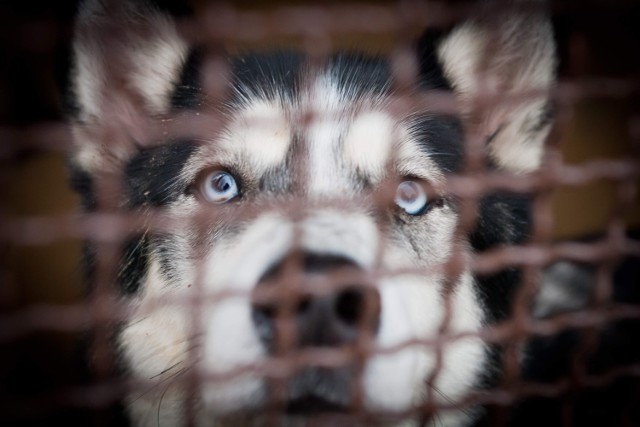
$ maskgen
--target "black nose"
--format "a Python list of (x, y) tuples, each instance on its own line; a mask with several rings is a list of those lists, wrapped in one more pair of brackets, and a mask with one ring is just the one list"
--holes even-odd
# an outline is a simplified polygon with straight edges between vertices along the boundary
[[(278, 315), (285, 307), (283, 295), (278, 292), (287, 290), (283, 286), (287, 274), (291, 274), (291, 265), (298, 281), (294, 282), (298, 297), (290, 306), (290, 315), (295, 321), (295, 346), (300, 347), (328, 346), (338, 347), (356, 342), (362, 333), (375, 334), (378, 328), (380, 311), (379, 306), (379, 293), (371, 286), (367, 286), (363, 280), (364, 273), (355, 263), (344, 257), (310, 254), (295, 254), (285, 258), (268, 270), (259, 281), (259, 287), (270, 286), (271, 296), (268, 303), (258, 302), (253, 305), (253, 320), (260, 338), (271, 351), (274, 347), (278, 332), (276, 325)], [(337, 277), (337, 283), (333, 280), (324, 282), (334, 290), (311, 292), (314, 279)]]

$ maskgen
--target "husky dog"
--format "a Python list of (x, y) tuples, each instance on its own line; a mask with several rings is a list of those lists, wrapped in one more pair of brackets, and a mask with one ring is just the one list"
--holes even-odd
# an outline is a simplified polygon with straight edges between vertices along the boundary
[[(219, 53), (187, 36), (173, 10), (149, 1), (89, 0), (81, 5), (76, 25), (72, 77), (74, 149), (71, 160), (75, 186), (87, 211), (114, 209), (148, 219), (125, 244), (116, 280), (127, 316), (112, 327), (121, 371), (134, 384), (123, 401), (134, 426), (183, 425), (190, 416), (200, 425), (263, 425), (275, 413), (277, 425), (302, 425), (325, 416), (356, 417), (345, 424), (413, 425), (428, 418), (436, 425), (471, 425), (482, 416), (482, 409), (463, 404), (466, 397), (494, 385), (501, 369), (495, 345), (479, 339), (478, 331), (507, 317), (520, 275), (512, 267), (478, 277), (470, 271), (469, 255), (501, 245), (518, 244), (527, 237), (529, 212), (527, 195), (495, 192), (479, 194), (476, 222), (466, 225), (460, 221), (464, 199), (446, 187), (453, 173), (461, 172), (470, 159), (464, 142), (477, 138), (487, 154), (481, 159), (487, 169), (511, 175), (537, 171), (551, 123), (548, 92), (554, 81), (555, 56), (551, 28), (537, 2), (519, 1), (505, 13), (488, 6), (449, 28), (425, 31), (410, 55), (400, 55), (416, 76), (412, 84), (389, 58), (342, 52), (321, 60), (286, 51), (240, 55), (221, 62)], [(449, 94), (449, 110), (423, 102), (428, 94)], [(88, 245), (86, 261), (91, 268), (100, 259), (99, 247)], [(97, 280), (96, 268), (89, 269), (89, 280)]]

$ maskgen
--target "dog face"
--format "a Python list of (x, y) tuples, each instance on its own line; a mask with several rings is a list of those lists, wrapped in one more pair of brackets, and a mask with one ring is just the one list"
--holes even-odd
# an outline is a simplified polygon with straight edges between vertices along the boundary
[[(76, 29), (73, 89), (77, 105), (73, 126), (76, 141), (73, 164), (88, 210), (96, 208), (98, 181), (110, 175), (122, 183), (117, 208), (147, 216), (150, 224), (159, 212), (170, 227), (143, 227), (124, 249), (119, 275), (123, 299), (132, 313), (117, 329), (117, 347), (129, 376), (152, 384), (148, 390), (133, 390), (127, 398), (129, 412), (136, 425), (184, 424), (187, 405), (192, 405), (200, 424), (260, 425), (260, 414), (276, 400), (283, 411), (283, 424), (298, 425), (319, 412), (345, 412), (359, 400), (366, 412), (403, 414), (429, 401), (446, 406), (483, 386), (494, 373), (488, 346), (472, 333), (505, 315), (515, 275), (508, 271), (484, 278), (472, 277), (466, 255), (502, 243), (518, 242), (526, 232), (526, 197), (493, 194), (481, 200), (478, 225), (469, 233), (459, 231), (459, 199), (440, 190), (465, 161), (464, 139), (470, 128), (485, 141), (491, 167), (518, 174), (537, 169), (548, 128), (546, 91), (552, 82), (553, 56), (549, 27), (540, 16), (513, 14), (507, 19), (476, 19), (439, 34), (426, 33), (416, 48), (417, 85), (401, 97), (388, 59), (341, 53), (318, 63), (296, 53), (252, 54), (231, 59), (225, 66), (181, 36), (172, 17), (149, 3), (88, 1), (80, 13)], [(450, 92), (456, 99), (459, 115), (422, 107), (398, 108), (399, 101), (436, 90)], [(478, 107), (475, 96), (483, 91), (507, 96), (535, 90), (534, 98)], [(475, 411), (453, 411), (439, 413), (439, 421), (458, 424), (472, 421)], [(171, 128), (172, 120), (197, 120), (198, 128)], [(206, 92), (211, 80), (226, 82), (220, 96)], [(279, 399), (272, 396), (274, 376), (282, 376)], [(279, 360), (290, 361), (291, 372), (277, 373)], [(183, 378), (196, 374), (200, 379), (192, 389)], [(436, 346), (436, 338), (459, 336)], [(358, 348), (369, 355), (358, 361)]]

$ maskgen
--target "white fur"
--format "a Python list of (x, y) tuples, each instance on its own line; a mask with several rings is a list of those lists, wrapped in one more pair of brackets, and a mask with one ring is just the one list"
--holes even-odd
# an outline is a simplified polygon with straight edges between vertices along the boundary
[[(441, 287), (438, 279), (426, 280), (416, 276), (398, 276), (381, 283), (382, 311), (381, 327), (377, 339), (378, 348), (383, 349), (403, 344), (411, 340), (436, 338), (444, 315)], [(393, 353), (374, 356), (368, 363), (364, 386), (370, 407), (393, 411), (404, 411), (421, 404), (426, 394), (426, 378), (432, 373), (435, 366), (436, 349), (415, 345)], [(466, 338), (444, 344), (443, 349), (443, 364), (438, 372), (434, 385), (446, 395), (434, 394), (437, 403), (445, 404), (461, 399), (477, 379), (485, 356), (485, 345), (478, 338)], [(477, 331), (481, 325), (482, 315), (473, 292), (471, 277), (466, 275), (452, 296), (452, 321), (449, 326), (448, 334)], [(456, 419), (456, 426), (467, 417), (461, 412), (448, 415)]]
[(118, 342), (133, 379), (142, 383), (151, 382), (150, 386), (136, 389), (128, 395), (128, 411), (138, 426), (156, 426), (158, 417), (167, 425), (179, 425), (184, 411), (184, 390), (180, 381), (173, 381), (174, 376), (185, 368), (188, 355), (190, 318), (188, 309), (183, 305), (154, 305), (154, 301), (163, 296), (171, 297), (186, 296), (189, 290), (187, 286), (168, 289), (164, 285), (164, 281), (159, 271), (159, 264), (154, 259), (150, 263), (149, 273), (143, 285), (143, 295), (131, 304), (133, 311), (118, 338)]
[(415, 129), (411, 125), (411, 121), (405, 121), (398, 126), (398, 132), (399, 138), (395, 143), (393, 147), (393, 162), (398, 176), (415, 176), (433, 184), (440, 184), (444, 183), (445, 177), (443, 172), (437, 165), (435, 161), (425, 150), (420, 148), (419, 138), (414, 133)]
[[(476, 114), (480, 122), (473, 125), (481, 137), (486, 139), (498, 132), (490, 145), (490, 153), (499, 165), (512, 172), (518, 173), (535, 171), (540, 165), (545, 139), (550, 129), (550, 124), (534, 130), (541, 113), (547, 104), (548, 92), (554, 82), (555, 60), (550, 25), (535, 16), (514, 16), (503, 20), (494, 26), (481, 22), (470, 22), (455, 29), (438, 48), (438, 54), (447, 77), (461, 97), (464, 115)], [(481, 105), (479, 112), (475, 104), (478, 98), (499, 97), (493, 105)]]
[[(204, 283), (209, 293), (221, 292), (227, 289), (250, 292), (270, 265), (285, 255), (290, 247), (293, 236), (292, 226), (276, 215), (267, 214), (254, 222), (240, 238), (237, 242), (223, 242), (211, 252), (206, 261), (204, 275)], [(205, 333), (203, 347), (202, 371), (213, 373), (224, 373), (231, 369), (250, 365), (259, 361), (265, 356), (265, 351), (260, 342), (251, 319), (251, 305), (248, 298), (235, 298), (225, 300), (206, 306), (203, 326)], [(202, 394), (208, 410), (218, 414), (238, 409), (243, 406), (251, 406), (261, 401), (263, 397), (260, 380), (254, 376), (247, 376), (224, 383), (204, 383)]]
[(220, 149), (237, 152), (240, 157), (249, 162), (257, 174), (279, 165), (285, 160), (291, 141), (292, 134), (290, 125), (283, 114), (283, 110), (276, 105), (264, 101), (251, 103), (247, 109), (238, 114), (230, 128), (225, 134), (226, 138), (220, 139)]
[(154, 28), (158, 34), (149, 42), (141, 46), (132, 54), (131, 61), (136, 66), (131, 76), (131, 84), (139, 89), (147, 103), (148, 108), (152, 114), (159, 114), (167, 112), (169, 105), (169, 97), (179, 78), (179, 74), (188, 52), (188, 45), (179, 35), (172, 20), (162, 15), (158, 14), (151, 18), (149, 26)]
[(318, 196), (332, 196), (351, 193), (350, 183), (346, 177), (342, 158), (339, 154), (340, 138), (344, 135), (346, 124), (343, 119), (345, 114), (349, 114), (344, 109), (344, 103), (337, 87), (327, 74), (317, 79), (306, 99), (307, 107), (313, 115), (312, 121), (306, 129), (305, 136), (309, 153), (309, 183), (308, 188), (309, 193)]
[(382, 112), (371, 111), (363, 113), (354, 118), (351, 124), (344, 142), (344, 155), (345, 159), (351, 168), (365, 173), (373, 177), (375, 181), (380, 181), (385, 172), (385, 167), (392, 145), (389, 141), (393, 141), (394, 124), (390, 116)]
[[(155, 114), (166, 112), (170, 95), (179, 77), (179, 73), (188, 51), (188, 45), (178, 33), (173, 20), (156, 11), (142, 1), (131, 1), (119, 4), (108, 1), (92, 1), (89, 7), (83, 8), (76, 29), (78, 36), (75, 40), (75, 90), (82, 108), (81, 115), (86, 120), (105, 116), (105, 109), (114, 107), (104, 103), (105, 98), (113, 95), (113, 81), (117, 76), (107, 74), (110, 70), (119, 73), (128, 80), (128, 89), (139, 93), (145, 101), (150, 113)], [(109, 20), (107, 10), (114, 7), (122, 20), (116, 33), (104, 32), (103, 26), (114, 25)], [(130, 69), (114, 70), (109, 68), (112, 61), (119, 61)], [(110, 35), (114, 38), (106, 41), (99, 36)]]
[[(226, 289), (250, 291), (264, 271), (290, 251), (297, 249), (343, 256), (355, 260), (364, 267), (372, 268), (376, 253), (376, 225), (367, 215), (354, 213), (350, 215), (329, 210), (318, 212), (297, 224), (269, 213), (253, 223), (237, 242), (222, 242), (209, 258), (205, 282), (209, 290), (217, 292)], [(400, 344), (408, 340), (434, 338), (442, 322), (443, 314), (441, 275), (426, 276), (404, 274), (379, 281), (382, 311), (380, 332), (376, 337), (376, 347), (383, 349)], [(373, 409), (403, 411), (419, 403), (425, 394), (424, 379), (434, 366), (434, 356), (429, 348), (414, 346), (393, 354), (376, 356), (367, 363), (363, 385), (368, 405)], [(202, 369), (206, 372), (221, 372), (258, 362), (264, 354), (250, 319), (250, 303), (240, 297), (207, 307), (204, 326), (206, 331)], [(484, 360), (484, 344), (478, 339), (469, 338), (448, 344), (443, 351), (445, 363), (437, 379), (437, 387), (450, 399), (460, 398), (472, 385)], [(250, 375), (228, 383), (204, 385), (203, 395), (208, 409), (219, 414), (233, 409), (256, 406), (264, 397), (260, 379)], [(452, 298), (453, 314), (449, 333), (476, 331), (481, 326), (482, 314), (472, 289), (472, 281), (468, 273), (459, 284)], [(390, 270), (425, 265), (407, 258), (406, 249), (390, 246), (382, 268)], [(434, 221), (442, 227), (433, 227), (435, 244), (446, 245), (452, 229), (450, 215)], [(434, 267), (446, 259), (447, 253), (440, 251), (440, 256), (429, 261)], [(294, 247), (293, 228), (298, 228), (301, 234), (300, 245)]]
[[(141, 136), (145, 131), (140, 112), (135, 110), (138, 98), (142, 100), (147, 114), (154, 115), (166, 113), (169, 107), (170, 96), (177, 82), (188, 51), (188, 45), (178, 33), (174, 22), (142, 1), (121, 2), (116, 0), (88, 1), (81, 10), (75, 30), (74, 49), (74, 91), (81, 107), (74, 131), (74, 140), (79, 143), (75, 155), (75, 162), (85, 170), (94, 171), (110, 163), (116, 170), (130, 154), (133, 147), (127, 146), (126, 138)], [(110, 146), (103, 143), (105, 126), (119, 131), (126, 137)], [(115, 28), (110, 13), (116, 14), (122, 22)]]
[(333, 209), (331, 210), (323, 210), (318, 213), (313, 214), (304, 219), (301, 224), (301, 244), (304, 249), (313, 253), (341, 255), (354, 261), (363, 268), (374, 268), (376, 253), (376, 248), (379, 243), (378, 231), (376, 225), (367, 217), (360, 213), (351, 213)]
[[(85, 35), (74, 38), (74, 66), (75, 70), (74, 89), (79, 103), (82, 107), (84, 118), (91, 117), (98, 117), (101, 111), (99, 94), (103, 91), (104, 86), (107, 82), (104, 53), (99, 43), (92, 37)], [(95, 15), (102, 12), (102, 5), (98, 2), (89, 3), (80, 11), (77, 22), (76, 31), (79, 35), (89, 33), (96, 22)]]

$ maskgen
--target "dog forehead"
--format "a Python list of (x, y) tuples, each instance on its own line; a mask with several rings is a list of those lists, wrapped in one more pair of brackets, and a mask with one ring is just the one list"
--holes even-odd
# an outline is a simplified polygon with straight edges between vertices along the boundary
[(357, 175), (376, 180), (382, 175), (393, 143), (394, 123), (392, 116), (380, 109), (354, 109), (349, 101), (336, 99), (335, 89), (326, 86), (322, 92), (311, 91), (303, 102), (288, 104), (279, 101), (260, 99), (253, 100), (237, 108), (232, 115), (228, 124), (220, 135), (202, 146), (191, 167), (196, 169), (206, 167), (207, 163), (229, 166), (239, 166), (247, 168), (249, 173), (258, 177), (270, 171), (285, 169), (291, 167), (290, 157), (306, 166), (302, 179), (306, 182), (308, 188), (322, 191), (322, 181), (326, 178), (332, 180), (331, 189), (335, 190), (340, 181), (347, 185), (349, 178)]
[(272, 101), (262, 100), (255, 100), (237, 111), (228, 127), (216, 143), (220, 151), (243, 163), (247, 163), (255, 173), (261, 174), (272, 168), (278, 167), (282, 165), (290, 148), (293, 137), (293, 124), (287, 117), (285, 108)]
[(255, 92), (253, 97), (244, 96), (242, 101), (233, 106), (227, 126), (218, 136), (202, 146), (190, 169), (195, 172), (213, 164), (233, 169), (237, 168), (257, 182), (277, 175), (277, 187), (264, 183), (271, 191), (281, 191), (291, 188), (283, 183), (296, 181), (295, 186), (311, 196), (330, 196), (354, 194), (363, 182), (375, 184), (381, 181), (390, 167), (395, 174), (410, 168), (413, 174), (429, 179), (439, 174), (436, 165), (420, 146), (420, 142), (410, 130), (411, 126), (406, 120), (400, 120), (387, 109), (384, 93), (354, 94), (354, 90), (332, 72), (318, 73), (292, 96), (261, 96)]
[(393, 133), (394, 125), (392, 116), (384, 111), (384, 99), (382, 95), (370, 94), (353, 97), (354, 90), (333, 74), (326, 74), (317, 79), (306, 94), (303, 103), (311, 118), (302, 134), (308, 145), (308, 190), (310, 194), (321, 195), (349, 194), (354, 189), (353, 180), (378, 181), (383, 174), (388, 155), (393, 144)]

